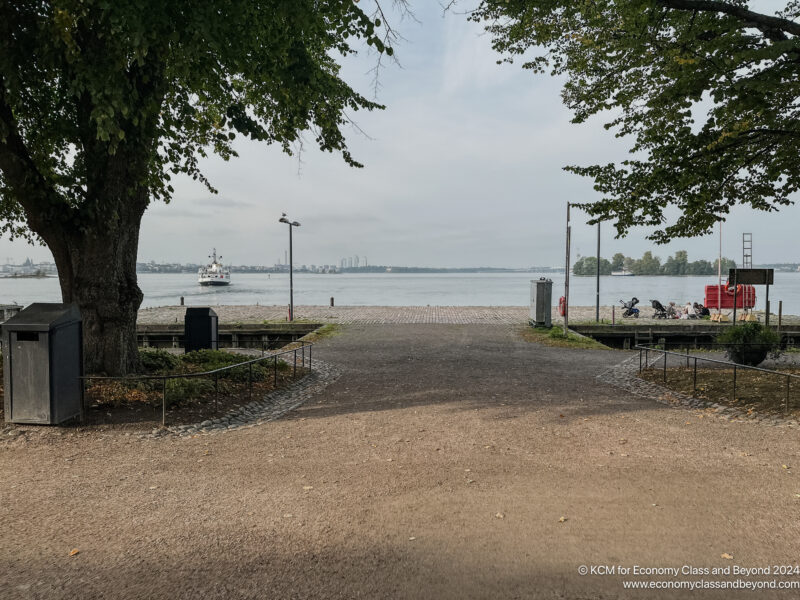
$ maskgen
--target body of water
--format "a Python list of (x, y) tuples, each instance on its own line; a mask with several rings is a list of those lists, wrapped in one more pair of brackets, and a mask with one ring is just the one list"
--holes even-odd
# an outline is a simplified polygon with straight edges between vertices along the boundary
[[(545, 276), (554, 282), (553, 305), (563, 293), (564, 275), (555, 274), (516, 273), (379, 274), (298, 274), (294, 276), (294, 300), (296, 305), (327, 305), (333, 295), (337, 305), (406, 306), (433, 305), (472, 306), (521, 306), (529, 304), (530, 280)], [(204, 287), (197, 284), (197, 274), (139, 274), (139, 284), (144, 294), (143, 307), (177, 305), (183, 295), (186, 305), (283, 305), (289, 302), (289, 274), (232, 274), (232, 284), (227, 287)], [(682, 305), (689, 301), (703, 302), (704, 286), (716, 284), (716, 277), (700, 276), (674, 277), (623, 277), (603, 276), (600, 281), (600, 299), (602, 305), (611, 305), (634, 296), (640, 299), (640, 306), (649, 307), (649, 299), (657, 299), (666, 305), (670, 300)], [(56, 278), (32, 279), (0, 278), (0, 303), (60, 302), (60, 289)], [(775, 286), (769, 287), (773, 312), (777, 312), (777, 301), (783, 300), (784, 313), (800, 315), (800, 273), (775, 273)], [(595, 278), (571, 276), (570, 281), (571, 304), (575, 306), (592, 306), (595, 302)], [(757, 286), (757, 309), (764, 309), (764, 286)]]

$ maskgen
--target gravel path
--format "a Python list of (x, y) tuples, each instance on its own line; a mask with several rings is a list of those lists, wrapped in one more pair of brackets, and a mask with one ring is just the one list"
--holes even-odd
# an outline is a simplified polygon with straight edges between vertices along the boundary
[[(623, 352), (550, 348), (522, 342), (515, 327), (492, 325), (353, 325), (315, 346), (314, 356), (340, 371), (340, 377), (281, 420), (221, 434), (151, 439), (107, 431), (30, 429), (0, 442), (0, 598), (387, 598), (684, 598), (688, 591), (625, 592), (621, 576), (578, 575), (581, 564), (665, 567), (761, 566), (796, 563), (800, 526), (796, 517), (800, 487), (793, 473), (800, 465), (796, 429), (730, 422), (687, 407), (671, 408), (598, 381), (596, 377), (629, 356)], [(752, 592), (690, 593), (697, 598), (755, 597)], [(763, 597), (796, 597), (796, 592), (765, 591)], [(683, 576), (654, 579), (698, 580)]]

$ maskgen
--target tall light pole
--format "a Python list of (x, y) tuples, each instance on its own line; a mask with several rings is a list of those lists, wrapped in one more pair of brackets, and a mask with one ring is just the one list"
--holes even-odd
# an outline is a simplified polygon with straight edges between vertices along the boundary
[(299, 227), (300, 223), (296, 221), (289, 221), (286, 217), (286, 213), (282, 213), (282, 216), (279, 220), (279, 222), (288, 224), (289, 228), (289, 246), (290, 290), (289, 321), (293, 321), (293, 267), (292, 244), (292, 227)]

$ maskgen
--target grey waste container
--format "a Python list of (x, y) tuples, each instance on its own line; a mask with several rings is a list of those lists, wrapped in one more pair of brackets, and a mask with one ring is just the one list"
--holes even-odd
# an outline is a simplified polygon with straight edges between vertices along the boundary
[(185, 319), (184, 342), (185, 352), (190, 352), (203, 349), (218, 349), (218, 316), (211, 308), (205, 307), (191, 307), (186, 309)]
[(531, 289), (529, 324), (535, 327), (546, 327), (548, 328), (552, 326), (552, 280), (544, 278), (537, 280), (531, 280)]
[(82, 348), (82, 321), (78, 306), (67, 304), (33, 303), (2, 324), (4, 367), (4, 400), (5, 420), (14, 423), (43, 424), (58, 424), (72, 418), (82, 416), (82, 382), (80, 378), (83, 373)]

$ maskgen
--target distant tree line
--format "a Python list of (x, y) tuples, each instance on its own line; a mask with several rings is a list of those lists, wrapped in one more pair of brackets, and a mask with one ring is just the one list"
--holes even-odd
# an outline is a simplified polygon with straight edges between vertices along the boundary
[[(615, 271), (625, 271), (638, 275), (665, 275), (670, 276), (693, 275), (715, 275), (717, 271), (717, 260), (712, 261), (704, 260), (689, 262), (687, 252), (682, 250), (671, 256), (662, 264), (659, 256), (653, 256), (651, 251), (646, 251), (640, 259), (635, 259), (625, 256), (621, 253), (614, 254), (611, 261), (600, 257), (600, 275), (609, 275)], [(597, 268), (597, 257), (584, 256), (576, 261), (573, 267), (573, 275), (591, 276), (596, 274)], [(735, 268), (736, 264), (734, 260), (727, 258), (722, 258), (722, 271), (725, 275), (730, 268)]]

